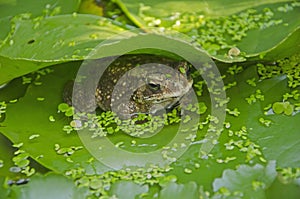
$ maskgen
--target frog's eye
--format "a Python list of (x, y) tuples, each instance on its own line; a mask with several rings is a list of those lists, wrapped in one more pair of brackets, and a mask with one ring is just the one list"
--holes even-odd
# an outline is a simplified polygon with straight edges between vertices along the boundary
[(158, 91), (160, 88), (160, 84), (150, 83), (152, 82), (148, 83), (148, 87), (153, 91)]

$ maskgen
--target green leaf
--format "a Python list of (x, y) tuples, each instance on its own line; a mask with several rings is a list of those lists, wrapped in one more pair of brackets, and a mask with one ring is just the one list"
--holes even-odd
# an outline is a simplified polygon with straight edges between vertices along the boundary
[[(69, 148), (83, 146), (77, 134), (73, 133), (68, 135), (63, 131), (63, 127), (70, 122), (62, 113), (57, 113), (57, 107), (62, 101), (63, 88), (67, 81), (73, 78), (80, 63), (72, 62), (67, 64), (56, 66), (55, 71), (45, 75), (40, 75), (41, 77), (37, 80), (43, 83), (37, 85), (33, 83), (29, 85), (25, 96), (21, 98), (14, 104), (8, 104), (5, 120), (0, 126), (0, 132), (15, 143), (23, 143), (22, 150), (24, 150), (35, 160), (51, 170), (63, 173), (71, 168), (84, 167), (87, 172), (93, 173), (97, 171), (100, 173), (108, 169), (105, 166), (96, 161), (91, 163), (87, 163), (91, 156), (86, 149), (76, 150), (75, 152), (72, 148), (72, 155), (69, 157), (65, 157), (64, 154), (60, 154), (55, 149), (55, 145), (58, 144), (61, 150), (68, 150)], [(38, 134), (40, 137), (33, 139), (28, 139), (34, 134)], [(12, 81), (6, 88), (8, 89), (15, 86)], [(51, 115), (55, 120), (55, 122), (48, 120)], [(46, 100), (40, 101), (36, 99), (42, 97)], [(74, 164), (79, 161), (78, 165)]]
[(59, 14), (66, 14), (76, 12), (79, 6), (80, 0), (47, 0), (33, 1), (35, 0), (23, 1), (12, 0), (8, 1), (4, 1), (0, 2), (0, 25), (1, 29), (0, 36), (0, 44), (8, 34), (10, 30), (10, 23), (11, 17), (23, 13), (31, 13), (29, 14), (35, 17), (38, 16), (49, 16)]
[(10, 167), (14, 166), (14, 165), (12, 161), (13, 153), (13, 149), (11, 146), (11, 142), (5, 137), (0, 133), (0, 166), (0, 178), (3, 177), (11, 177), (15, 174), (11, 172), (10, 171)]
[(195, 182), (191, 182), (184, 184), (178, 184), (174, 182), (171, 182), (165, 187), (161, 190), (159, 197), (161, 199), (180, 199), (184, 198), (195, 199), (199, 198), (198, 186), (197, 185)]
[(271, 186), (266, 192), (266, 195), (268, 199), (280, 199), (284, 198), (293, 199), (298, 199), (300, 195), (300, 187), (299, 183), (298, 185), (294, 183), (283, 183), (278, 180), (278, 177)]
[(1, 176), (0, 177), (0, 198), (2, 199), (3, 197), (3, 199), (8, 197), (8, 190), (4, 188), (5, 177)]
[[(300, 163), (300, 158), (298, 154), (300, 149), (299, 138), (299, 131), (296, 127), (300, 117), (299, 112), (291, 116), (288, 116), (284, 114), (266, 114), (260, 113), (256, 111), (251, 111), (247, 122), (248, 126), (252, 128), (252, 132), (249, 136), (252, 140), (256, 140), (259, 145), (262, 146), (262, 151), (265, 157), (269, 160), (276, 160), (278, 166), (283, 167), (298, 167)], [(287, 86), (287, 78), (284, 76), (280, 76), (271, 79), (262, 81), (259, 86), (262, 90), (265, 96), (265, 101), (252, 106), (252, 108), (264, 109), (267, 105), (276, 102), (281, 101), (285, 93), (290, 92), (290, 90)], [(267, 127), (257, 122), (261, 116), (262, 117), (271, 121), (271, 125)]]
[(264, 155), (268, 160), (273, 160), (271, 159), (277, 160), (278, 166), (283, 167), (298, 167), (300, 163), (300, 158), (298, 154), (300, 149), (299, 138), (299, 131), (296, 127), (298, 122), (300, 118), (300, 114), (297, 114), (293, 116), (277, 115), (271, 115), (266, 118), (272, 121), (271, 127), (264, 127), (261, 125), (256, 125), (252, 122), (250, 122), (254, 132), (258, 132), (260, 133), (251, 134), (250, 137), (255, 140), (257, 140), (258, 145), (263, 146), (262, 151)]
[(7, 1), (1, 1), (0, 4), (0, 18), (8, 16), (14, 16), (18, 14), (25, 13), (30, 13), (34, 15), (34, 16), (38, 16), (44, 14), (46, 14), (47, 9), (49, 15), (53, 9), (58, 8), (59, 8), (59, 12), (60, 14), (64, 14), (71, 13), (77, 11), (77, 10), (79, 6), (80, 0), (41, 0), (37, 1), (33, 0), (24, 1), (16, 0), (11, 0)]
[(4, 83), (12, 79), (26, 74), (47, 66), (74, 60), (81, 60), (85, 58), (94, 47), (104, 40), (125, 30), (123, 27), (113, 24), (112, 20), (91, 15), (75, 14), (71, 15), (61, 15), (50, 17), (34, 19), (29, 19), (23, 15), (15, 17), (12, 21), (12, 27), (18, 27), (16, 28), (12, 28), (11, 33), (0, 47), (0, 61), (2, 65), (0, 67), (0, 84)]
[(246, 199), (251, 198), (265, 198), (265, 194), (264, 192), (273, 182), (277, 175), (275, 165), (275, 161), (270, 161), (268, 165), (265, 167), (261, 165), (257, 164), (255, 166), (251, 167), (247, 165), (241, 165), (235, 170), (228, 169), (223, 171), (222, 178), (215, 179), (213, 185), (214, 192), (218, 191), (222, 194), (230, 194), (228, 193), (234, 194), (239, 193), (239, 196)]
[[(299, 147), (299, 131), (296, 127), (299, 120), (300, 114), (298, 113), (288, 116), (283, 114), (277, 115), (278, 114), (267, 113), (271, 107), (266, 110), (263, 109), (269, 105), (282, 100), (284, 93), (291, 92), (288, 86), (288, 80), (286, 76), (282, 75), (258, 82), (259, 77), (257, 75), (256, 67), (254, 66), (238, 74), (235, 80), (238, 82), (236, 87), (233, 87), (227, 90), (227, 94), (230, 98), (230, 102), (228, 104), (228, 108), (231, 109), (238, 108), (241, 114), (237, 117), (231, 117), (229, 116), (227, 120), (230, 124), (231, 135), (225, 131), (220, 139), (225, 138), (224, 142), (234, 147), (230, 153), (230, 149), (225, 153), (231, 156), (235, 156), (234, 149), (238, 148), (229, 140), (239, 141), (246, 143), (247, 139), (258, 146), (253, 152), (250, 146), (242, 149), (244, 150), (248, 149), (249, 155), (255, 152), (259, 158), (270, 160), (276, 160), (278, 166), (283, 167), (298, 167), (300, 160), (298, 155)], [(264, 101), (257, 99), (253, 104), (249, 105), (245, 99), (257, 91), (259, 89), (264, 97)], [(247, 128), (246, 139), (244, 142), (241, 136), (240, 138), (235, 136), (236, 131), (240, 129), (243, 124)], [(256, 87), (253, 87), (247, 84), (246, 81), (254, 78), (257, 80)], [(259, 122), (263, 118), (265, 122), (270, 122), (269, 127)], [(231, 79), (225, 78), (225, 83)]]
[[(225, 3), (217, 0), (208, 2), (200, 1), (159, 1), (155, 0), (149, 1), (143, 1), (138, 4), (132, 0), (118, 0), (117, 2), (130, 19), (140, 27), (147, 29), (147, 27), (162, 27), (168, 30), (176, 30), (194, 38), (196, 42), (213, 57), (218, 60), (226, 62), (236, 62), (243, 61), (252, 57), (257, 60), (259, 55), (269, 54), (265, 59), (269, 59), (275, 55), (283, 55), (275, 58), (282, 58), (286, 55), (286, 48), (289, 48), (289, 52), (296, 53), (300, 42), (295, 38), (299, 38), (299, 27), (300, 23), (298, 19), (299, 7), (299, 3), (291, 1), (287, 3), (284, 1), (262, 1), (258, 2), (250, 1), (229, 1)], [(235, 53), (231, 53), (233, 49), (239, 49)], [(286, 42), (296, 47), (287, 46)], [(294, 44), (290, 43), (295, 40)], [(272, 54), (273, 49), (276, 51)]]
[(283, 2), (290, 1), (288, 0), (265, 0), (261, 1), (249, 0), (244, 0), (240, 1), (236, 0), (226, 1), (226, 2), (218, 0), (205, 1), (201, 0), (196, 0), (182, 1), (178, 0), (174, 1), (147, 0), (143, 0), (139, 1), (139, 5), (135, 0), (118, 0), (116, 1), (126, 14), (137, 24), (143, 24), (144, 22), (138, 14), (142, 6), (143, 7), (149, 6), (152, 8), (145, 10), (155, 16), (164, 17), (168, 16), (177, 12), (198, 12), (206, 16), (213, 17), (217, 17), (230, 15), (241, 11), (245, 9), (248, 9), (253, 7), (270, 3)]
[(282, 114), (280, 113), (284, 112), (285, 107), (284, 109), (284, 103), (279, 102), (275, 102), (272, 107), (273, 111), (277, 114)]
[(132, 199), (141, 194), (144, 193), (148, 192), (148, 185), (139, 185), (133, 182), (129, 181), (119, 181), (115, 183), (114, 183), (109, 191), (111, 196), (114, 195), (118, 198), (127, 199)]
[(270, 51), (265, 54), (264, 59), (269, 60), (277, 60), (278, 58), (282, 58), (291, 56), (292, 55), (296, 52), (300, 52), (299, 37), (300, 33), (300, 29), (298, 27), (298, 29), (290, 34), (286, 39), (281, 42), (274, 48)]
[(6, 37), (10, 31), (10, 17), (2, 17), (4, 18), (0, 18), (0, 25), (1, 29), (0, 36), (0, 43), (2, 43), (2, 42)]
[(28, 184), (20, 186), (13, 186), (11, 189), (13, 194), (15, 194), (14, 198), (23, 199), (40, 199), (41, 197), (47, 199), (59, 198), (70, 199), (81, 199), (87, 197), (88, 193), (87, 188), (80, 188), (75, 186), (73, 181), (61, 175), (51, 173), (44, 176), (36, 175), (30, 179), (30, 181)]

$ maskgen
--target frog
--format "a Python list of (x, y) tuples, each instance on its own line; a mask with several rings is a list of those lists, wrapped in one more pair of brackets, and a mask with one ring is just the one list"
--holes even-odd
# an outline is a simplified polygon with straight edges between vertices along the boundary
[[(95, 89), (91, 89), (90, 97), (87, 97), (86, 90), (82, 89), (77, 90), (76, 101), (77, 106), (82, 107), (89, 112), (98, 107), (104, 111), (112, 111), (118, 114), (119, 118), (131, 118), (135, 117), (139, 114), (154, 114), (162, 110), (172, 110), (180, 104), (180, 100), (191, 90), (193, 82), (190, 73), (191, 65), (185, 61), (180, 61), (169, 58), (156, 55), (143, 54), (141, 55), (123, 55), (116, 58), (111, 56), (112, 63), (105, 69), (98, 82)], [(72, 106), (72, 92), (70, 92), (70, 86), (65, 86), (63, 99), (67, 103)], [(103, 58), (92, 61), (99, 67), (105, 67), (101, 64), (106, 62), (107, 58)], [(94, 71), (89, 74), (96, 74)], [(70, 85), (74, 87), (74, 82)], [(96, 66), (94, 70), (98, 70)]]

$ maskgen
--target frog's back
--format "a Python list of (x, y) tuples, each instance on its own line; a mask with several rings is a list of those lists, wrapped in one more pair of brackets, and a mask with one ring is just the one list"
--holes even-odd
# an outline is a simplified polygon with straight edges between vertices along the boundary
[[(148, 55), (125, 55), (120, 57), (110, 64), (110, 66), (106, 69), (101, 78), (98, 85), (96, 92), (96, 100), (98, 105), (104, 110), (111, 110), (112, 93), (119, 79), (126, 73), (130, 70), (134, 68), (145, 64), (156, 63), (169, 66), (173, 68), (178, 67), (178, 61), (171, 60), (166, 58), (153, 55)], [(128, 75), (130, 76), (128, 80), (131, 84), (136, 83), (137, 79), (140, 78), (133, 75)], [(138, 75), (148, 75), (144, 73)]]
[[(136, 67), (146, 64), (165, 65), (177, 70), (178, 72), (179, 68), (184, 63), (162, 57), (153, 55), (147, 55), (125, 55), (121, 56), (116, 59), (112, 56), (111, 60), (115, 59), (105, 70), (100, 79), (96, 88), (96, 92), (94, 92), (94, 99), (88, 99), (84, 93), (88, 91), (83, 89), (75, 92), (79, 92), (77, 96), (80, 97), (76, 100), (76, 104), (82, 105), (84, 107), (93, 107), (95, 101), (97, 106), (106, 111), (111, 110), (112, 102), (118, 100), (114, 98), (113, 93), (117, 83), (126, 73), (127, 77), (128, 85), (127, 83), (127, 87), (130, 83), (131, 85), (136, 84), (136, 81), (141, 78), (140, 76), (144, 76), (147, 77), (147, 72), (139, 74), (139, 76), (139, 77), (132, 73), (127, 73), (129, 71)], [(144, 99), (148, 99), (158, 97), (163, 98), (167, 90), (182, 89), (179, 85), (178, 89), (176, 85), (169, 89), (167, 85), (159, 87), (160, 90), (153, 90), (150, 86), (150, 90), (146, 85), (146, 87), (140, 88), (139, 92), (136, 92), (132, 95), (137, 95), (130, 98), (128, 103), (123, 105), (125, 112), (129, 114), (133, 114), (134, 112), (141, 111), (146, 112), (152, 105), (153, 100), (151, 101), (143, 102)], [(187, 87), (191, 87), (191, 78), (185, 74), (178, 79), (179, 76), (169, 78), (174, 78), (169, 81), (171, 82), (177, 82), (181, 81), (180, 85)], [(98, 67), (106, 67), (107, 61), (107, 57), (102, 59), (94, 60), (94, 64), (98, 66), (93, 68), (97, 70)], [(125, 92), (122, 89), (117, 91), (119, 95), (118, 98), (122, 98), (121, 94)], [(94, 75), (97, 72), (91, 71), (90, 75)], [(81, 96), (85, 96), (82, 100), (80, 99)], [(137, 96), (139, 95), (149, 95), (147, 96)], [(176, 93), (181, 93), (181, 91), (179, 92), (176, 91)], [(138, 98), (139, 102), (136, 102)], [(64, 91), (66, 93), (69, 91)], [(67, 94), (63, 95), (67, 96)], [(129, 110), (125, 110), (126, 108)]]

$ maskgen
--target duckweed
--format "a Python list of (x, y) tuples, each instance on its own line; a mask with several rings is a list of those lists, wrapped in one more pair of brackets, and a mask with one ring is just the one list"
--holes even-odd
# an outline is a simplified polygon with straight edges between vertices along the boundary
[(125, 144), (123, 143), (125, 142), (119, 142), (115, 144), (115, 147), (119, 148), (120, 147)]
[(20, 144), (14, 144), (13, 147), (18, 148), (18, 150), (14, 152), (14, 157), (12, 158), (13, 164), (14, 162), (15, 167), (11, 167), (10, 170), (13, 172), (19, 173), (19, 172), (24, 174), (29, 177), (30, 176), (31, 176), (35, 173), (35, 169), (30, 167), (29, 153), (28, 153), (20, 148), (23, 146), (23, 143), (18, 143)]
[(68, 42), (70, 43), (67, 45), (71, 47), (76, 45), (76, 42), (74, 41), (70, 41), (72, 42)]
[(235, 86), (237, 86), (237, 82), (235, 81), (231, 83), (228, 83), (228, 84), (224, 86), (224, 90), (230, 89), (231, 88)]
[(192, 172), (192, 170), (188, 168), (184, 168), (184, 172), (188, 174), (191, 174)]
[(54, 116), (50, 115), (49, 118), (50, 123), (51, 122), (55, 122), (55, 120)]
[(216, 162), (219, 163), (227, 163), (236, 159), (238, 158), (236, 157), (227, 157), (224, 159), (216, 159)]
[(256, 191), (258, 190), (266, 187), (266, 184), (260, 181), (254, 180), (252, 182), (252, 188), (255, 192)]
[(30, 84), (32, 82), (32, 78), (30, 77), (22, 76), (22, 84)]
[(62, 103), (58, 105), (58, 110), (62, 112), (66, 112), (69, 108), (69, 105), (65, 103)]
[(246, 82), (250, 85), (254, 87), (256, 87), (256, 78), (254, 78), (246, 80)]
[(199, 163), (195, 163), (194, 166), (196, 169), (199, 169), (201, 165)]
[(287, 93), (283, 95), (283, 100), (285, 101), (291, 98), (295, 100), (298, 100), (300, 95), (299, 90), (294, 90), (290, 93)]
[[(77, 151), (83, 149), (83, 146), (79, 146), (75, 147), (77, 146), (64, 147), (60, 147), (60, 145), (59, 144), (55, 144), (54, 150), (55, 150), (58, 155), (63, 155), (67, 157), (72, 155), (73, 154)], [(67, 160), (72, 160), (70, 159), (69, 159)]]
[(170, 175), (166, 176), (165, 173), (173, 169), (168, 166), (161, 168), (153, 165), (146, 169), (142, 168), (134, 169), (127, 168), (116, 171), (109, 171), (102, 174), (88, 175), (85, 169), (80, 167), (69, 170), (65, 172), (65, 175), (70, 176), (78, 187), (86, 187), (90, 189), (90, 193), (95, 196), (100, 197), (108, 196), (108, 192), (112, 184), (118, 181), (129, 180), (140, 185), (144, 184), (155, 185), (160, 185), (167, 184), (170, 182), (174, 182), (177, 180), (176, 176)]
[(238, 108), (233, 108), (235, 109), (231, 110), (227, 108), (226, 111), (227, 113), (236, 117), (240, 115), (240, 110), (239, 112)]
[(274, 112), (274, 113), (279, 114), (285, 113), (283, 114), (287, 115), (292, 115), (294, 111), (294, 105), (290, 104), (290, 102), (275, 102), (274, 104), (273, 102), (272, 108)]
[(257, 89), (259, 90), (256, 90), (255, 94), (251, 94), (250, 96), (245, 99), (249, 104), (253, 104), (254, 103), (258, 101), (256, 100), (264, 101), (264, 95), (263, 95), (261, 90)]
[(257, 64), (258, 73), (260, 76), (260, 80), (267, 79), (283, 74), (287, 76), (288, 82), (288, 87), (293, 88), (300, 86), (300, 69), (299, 65), (300, 59), (300, 54), (296, 54), (289, 57), (289, 58), (278, 60), (275, 64), (265, 65), (261, 63)]
[(298, 111), (296, 112), (300, 111), (300, 103), (296, 103), (295, 106), (295, 111)]
[(18, 99), (12, 99), (14, 100), (11, 100), (8, 102), (12, 104), (18, 102)]
[(2, 101), (4, 102), (0, 102), (0, 120), (1, 118), (6, 111), (7, 106), (6, 102)]
[(272, 108), (272, 104), (268, 104), (268, 105), (264, 107), (264, 112), (265, 110), (264, 114), (267, 115), (267, 112)]
[(195, 91), (197, 95), (198, 96), (200, 96), (198, 97), (202, 96), (203, 92), (203, 89), (204, 81), (199, 81), (193, 84), (194, 89), (195, 87)]
[(265, 126), (268, 127), (273, 123), (271, 122), (273, 121), (269, 120), (263, 118), (259, 118), (259, 122)]
[(22, 147), (24, 143), (20, 142), (22, 143), (18, 143), (11, 145), (16, 148), (21, 148)]
[(37, 101), (44, 101), (46, 99), (42, 97), (38, 97), (37, 99), (36, 97)]
[(227, 71), (227, 73), (229, 73), (231, 75), (235, 75), (243, 71), (243, 67), (241, 66), (234, 65), (230, 67), (229, 67)]
[(228, 122), (224, 122), (224, 125), (226, 129), (229, 129), (231, 126), (232, 125)]
[(1, 169), (4, 165), (4, 161), (0, 159), (0, 167)]
[[(253, 158), (258, 157), (259, 159), (263, 159), (262, 157), (262, 153), (260, 150), (260, 146), (256, 144), (248, 138), (248, 129), (244, 126), (242, 126), (240, 130), (235, 131), (231, 130), (228, 130), (228, 137), (232, 137), (229, 141), (224, 144), (225, 148), (230, 151), (236, 148), (238, 149), (246, 155), (246, 162), (250, 162)], [(229, 156), (224, 159), (219, 159), (218, 162), (221, 163), (226, 163), (235, 159), (235, 157), (229, 157)]]
[(298, 168), (285, 167), (287, 168), (279, 168), (278, 171), (280, 175), (279, 176), (280, 181), (282, 181), (282, 183), (287, 184), (293, 182), (298, 179), (299, 179), (300, 175), (300, 170), (299, 166)]
[[(174, 109), (170, 112), (164, 114), (160, 116), (154, 116), (150, 114), (139, 114), (135, 117), (130, 119), (121, 119), (116, 116), (116, 114), (110, 111), (102, 112), (101, 114), (77, 113), (74, 116), (74, 108), (65, 103), (58, 104), (58, 112), (63, 112), (67, 117), (73, 116), (73, 120), (71, 121), (69, 125), (65, 125), (63, 129), (68, 135), (69, 133), (84, 129), (88, 129), (92, 133), (91, 138), (107, 136), (105, 135), (112, 134), (117, 132), (121, 130), (131, 136), (138, 137), (148, 134), (152, 134), (157, 132), (157, 130), (161, 128), (165, 125), (177, 124), (181, 122), (181, 121), (186, 124), (191, 121), (191, 116), (187, 115), (183, 118), (179, 115), (180, 108)], [(191, 104), (183, 109), (199, 114), (206, 113), (207, 107), (204, 102), (200, 102), (195, 104)]]
[(281, 6), (277, 8), (278, 11), (286, 13), (287, 12), (293, 10), (293, 5), (296, 5), (294, 4), (290, 5), (288, 4), (283, 5), (285, 6)]
[(29, 139), (30, 140), (32, 140), (41, 136), (38, 134), (34, 134), (30, 136)]
[[(269, 8), (264, 8), (261, 12), (254, 9), (249, 9), (240, 13), (222, 17), (215, 19), (204, 16), (202, 13), (192, 12), (183, 12), (185, 13), (176, 12), (168, 16), (157, 18), (146, 13), (150, 8), (140, 3), (139, 13), (138, 15), (145, 21), (147, 26), (152, 27), (159, 27), (163, 30), (175, 30), (187, 34), (197, 42), (212, 55), (223, 54), (218, 51), (227, 52), (225, 56), (229, 57), (244, 56), (244, 55), (237, 46), (233, 45), (233, 43), (240, 41), (246, 37), (249, 31), (257, 29), (264, 29), (284, 23), (281, 19), (277, 19), (274, 11)], [(286, 4), (286, 6), (277, 8), (278, 11), (288, 12), (298, 5), (294, 3)]]

